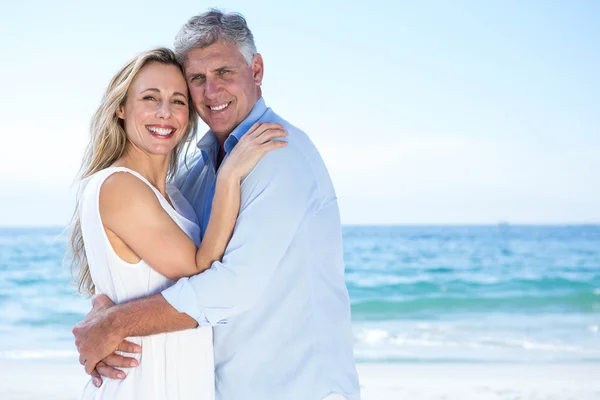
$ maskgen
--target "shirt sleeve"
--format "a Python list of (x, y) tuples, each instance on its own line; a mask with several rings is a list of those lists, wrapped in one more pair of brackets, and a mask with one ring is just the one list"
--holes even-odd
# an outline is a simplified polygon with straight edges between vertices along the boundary
[(287, 147), (267, 153), (254, 169), (242, 182), (241, 208), (232, 238), (227, 247), (222, 262), (213, 263), (211, 268), (200, 274), (189, 278), (181, 278), (176, 284), (162, 292), (166, 300), (180, 312), (187, 314), (196, 320), (200, 326), (215, 325), (227, 323), (227, 319), (252, 308), (259, 300), (267, 287), (299, 228), (317, 206), (317, 183), (309, 164), (301, 152), (290, 143)]

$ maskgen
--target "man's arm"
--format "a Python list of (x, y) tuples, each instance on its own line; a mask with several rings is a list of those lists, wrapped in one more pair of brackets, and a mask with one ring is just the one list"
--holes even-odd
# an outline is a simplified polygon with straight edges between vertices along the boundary
[(103, 310), (89, 329), (84, 329), (88, 317), (74, 331), (76, 337), (85, 338), (86, 343), (77, 346), (83, 359), (87, 359), (86, 370), (89, 374), (97, 362), (113, 352), (126, 336), (141, 336), (192, 328), (198, 325), (204, 326), (225, 323), (228, 318), (252, 308), (264, 292), (280, 262), (307, 213), (315, 204), (316, 181), (308, 163), (290, 138), (288, 147), (275, 152), (268, 153), (251, 173), (242, 182), (242, 204), (235, 230), (222, 261), (213, 263), (212, 267), (201, 274), (188, 278), (183, 278), (160, 295), (156, 295)]
[(93, 302), (93, 307), (84, 320), (77, 324), (74, 328), (75, 343), (80, 354), (80, 363), (84, 365), (87, 373), (91, 374), (101, 360), (105, 361), (98, 366), (98, 374), (115, 379), (124, 378), (122, 372), (111, 367), (128, 367), (137, 366), (137, 361), (132, 358), (112, 354), (117, 350), (130, 353), (138, 353), (142, 350), (139, 346), (123, 341), (127, 336), (145, 336), (159, 332), (173, 332), (197, 327), (197, 322), (192, 318), (175, 310), (164, 298), (160, 293), (136, 301), (115, 305), (104, 295), (96, 296)]
[(189, 316), (179, 312), (170, 305), (161, 294), (157, 294), (148, 297), (116, 306), (114, 317), (115, 319), (114, 325), (123, 338), (130, 336), (146, 336), (157, 333), (162, 333), (179, 331), (194, 328), (198, 326), (197, 322)]

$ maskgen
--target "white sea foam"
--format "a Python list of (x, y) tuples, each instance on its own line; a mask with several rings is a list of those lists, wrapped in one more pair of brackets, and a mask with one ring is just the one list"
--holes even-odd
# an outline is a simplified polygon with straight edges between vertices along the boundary
[(510, 345), (514, 345), (522, 348), (528, 350), (536, 350), (564, 352), (569, 352), (584, 353), (585, 349), (575, 346), (564, 345), (547, 343), (539, 343), (527, 340), (517, 340), (515, 341), (507, 341), (506, 343)]
[(358, 339), (364, 343), (373, 344), (382, 342), (389, 338), (389, 332), (384, 330), (376, 329), (371, 329), (373, 330), (368, 330), (358, 335)]
[(439, 348), (444, 347), (459, 347), (461, 344), (457, 342), (448, 340), (440, 340), (425, 338), (413, 338), (397, 337), (391, 341), (401, 346), (420, 347), (435, 347)]
[[(358, 330), (355, 336), (355, 355), (361, 359), (377, 360), (404, 359), (440, 360), (447, 359), (483, 360), (487, 361), (500, 360), (508, 361), (555, 360), (577, 360), (600, 357), (600, 352), (587, 346), (559, 341), (554, 342), (539, 340), (532, 337), (514, 337), (499, 335), (478, 335), (473, 332), (468, 333), (457, 329), (450, 330), (433, 323), (418, 323), (413, 325), (396, 326), (389, 328), (368, 329)], [(589, 329), (596, 333), (600, 327), (596, 325), (592, 325)]]
[(433, 279), (421, 276), (416, 277), (392, 275), (374, 275), (368, 276), (364, 274), (347, 274), (347, 281), (358, 287), (365, 288), (378, 288), (381, 286), (389, 285), (410, 284), (425, 283), (432, 282)]
[(429, 323), (417, 323), (416, 326), (417, 329), (422, 331), (431, 332), (437, 332), (442, 333), (448, 332), (452, 331), (450, 325), (444, 325)]

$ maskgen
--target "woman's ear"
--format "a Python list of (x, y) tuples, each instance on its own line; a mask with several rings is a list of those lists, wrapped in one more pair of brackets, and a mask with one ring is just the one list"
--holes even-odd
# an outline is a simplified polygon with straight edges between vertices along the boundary
[(117, 109), (116, 114), (118, 118), (124, 120), (124, 107), (123, 105), (119, 105)]

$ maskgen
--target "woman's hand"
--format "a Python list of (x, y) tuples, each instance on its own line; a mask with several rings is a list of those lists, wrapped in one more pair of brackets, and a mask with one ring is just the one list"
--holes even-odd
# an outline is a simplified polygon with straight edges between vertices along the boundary
[(287, 142), (273, 139), (284, 137), (288, 135), (283, 126), (276, 123), (255, 123), (236, 145), (222, 165), (219, 171), (219, 175), (235, 180), (238, 182), (250, 172), (256, 165), (261, 158), (268, 152), (275, 149), (285, 147)]

